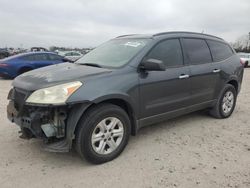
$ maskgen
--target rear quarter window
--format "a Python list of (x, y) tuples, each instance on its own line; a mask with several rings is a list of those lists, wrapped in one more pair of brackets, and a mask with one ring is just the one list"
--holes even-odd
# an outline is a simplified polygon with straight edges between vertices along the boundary
[(64, 58), (60, 56), (59, 55), (49, 54), (48, 54), (50, 60), (55, 61), (60, 61)]
[(232, 56), (233, 54), (233, 52), (230, 46), (221, 42), (214, 41), (210, 40), (207, 40), (209, 46), (213, 57), (214, 62), (215, 61), (221, 61), (226, 59)]

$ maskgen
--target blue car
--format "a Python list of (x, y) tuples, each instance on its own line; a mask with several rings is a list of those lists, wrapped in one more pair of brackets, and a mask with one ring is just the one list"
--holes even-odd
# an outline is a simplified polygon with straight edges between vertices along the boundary
[(55, 64), (62, 63), (68, 61), (64, 57), (51, 52), (28, 52), (30, 53), (25, 53), (13, 56), (0, 60), (0, 77), (10, 78), (14, 78), (23, 73), (28, 71), (47, 66)]

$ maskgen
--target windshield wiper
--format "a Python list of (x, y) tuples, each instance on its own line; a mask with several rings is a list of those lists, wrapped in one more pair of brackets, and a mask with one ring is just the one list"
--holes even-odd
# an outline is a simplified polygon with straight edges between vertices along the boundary
[(98, 64), (92, 63), (82, 63), (81, 65), (91, 66), (96, 67), (102, 68), (102, 66)]

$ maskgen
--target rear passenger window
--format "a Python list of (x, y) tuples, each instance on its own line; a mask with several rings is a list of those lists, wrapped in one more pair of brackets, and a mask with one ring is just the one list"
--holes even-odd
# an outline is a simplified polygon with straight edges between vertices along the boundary
[(31, 56), (34, 56), (32, 57), (34, 60), (35, 61), (47, 61), (48, 59), (47, 54), (36, 54)]
[(167, 66), (165, 67), (170, 67), (179, 66), (183, 65), (183, 60), (181, 48), (180, 44), (179, 39), (170, 39), (159, 43), (151, 50), (147, 56), (147, 58), (151, 59), (155, 59), (163, 61), (163, 63)]
[(209, 41), (207, 41), (211, 50), (214, 61), (219, 61), (224, 60), (228, 58), (233, 55), (233, 52), (229, 45), (219, 42), (215, 41), (207, 40)]
[(191, 64), (201, 64), (208, 63), (212, 62), (212, 60), (210, 52), (207, 44), (205, 40), (199, 39), (189, 39), (185, 38), (187, 39), (183, 39), (186, 52)]
[(31, 61), (35, 60), (34, 59), (32, 55), (28, 55), (20, 58), (23, 60), (30, 61)]
[(47, 61), (48, 59), (47, 54), (31, 54), (33, 55), (29, 55), (22, 57), (23, 60), (34, 61)]

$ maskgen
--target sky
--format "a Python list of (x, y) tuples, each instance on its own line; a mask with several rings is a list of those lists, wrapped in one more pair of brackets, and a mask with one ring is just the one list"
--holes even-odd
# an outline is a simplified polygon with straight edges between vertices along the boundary
[(218, 36), (223, 38), (229, 42), (234, 42), (237, 38), (250, 32), (250, 0), (87, 0), (0, 0), (0, 47), (22, 47), (26, 48), (34, 46), (41, 46), (46, 47), (53, 46), (76, 47), (95, 47), (110, 39), (120, 35), (137, 33), (140, 34), (150, 34), (168, 31), (183, 31), (202, 32)]

